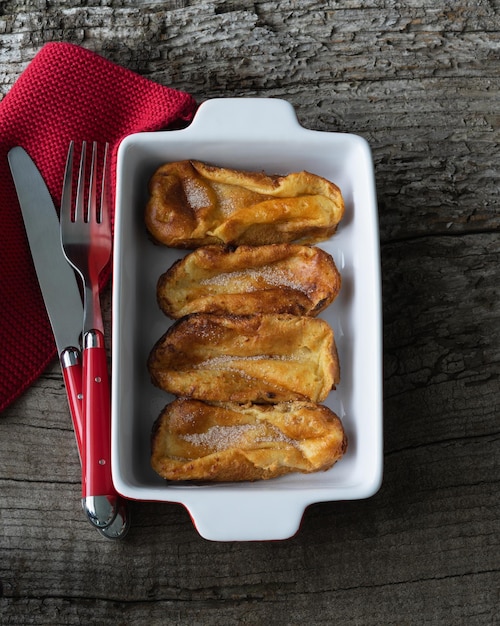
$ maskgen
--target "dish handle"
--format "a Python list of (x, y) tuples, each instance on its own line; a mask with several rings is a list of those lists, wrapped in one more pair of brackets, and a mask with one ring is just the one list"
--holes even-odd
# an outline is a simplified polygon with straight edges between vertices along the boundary
[(267, 139), (281, 135), (285, 131), (305, 129), (299, 124), (294, 108), (288, 101), (276, 98), (216, 98), (205, 101), (201, 104), (190, 126), (186, 128), (184, 132), (194, 132), (197, 138), (216, 140), (227, 139), (236, 140), (239, 136), (248, 140), (250, 131), (252, 139)]
[(199, 534), (205, 539), (215, 541), (273, 541), (289, 539), (299, 531), (305, 507), (300, 504), (292, 493), (257, 491), (250, 490), (243, 493), (231, 490), (219, 490), (210, 492), (198, 493), (196, 499), (189, 503), (184, 503)]

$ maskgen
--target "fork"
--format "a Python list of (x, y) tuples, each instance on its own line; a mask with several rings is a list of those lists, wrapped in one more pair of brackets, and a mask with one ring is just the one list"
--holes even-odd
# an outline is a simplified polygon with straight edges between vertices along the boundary
[(74, 142), (71, 142), (68, 152), (61, 204), (61, 243), (65, 257), (81, 277), (84, 288), (83, 353), (83, 420), (82, 463), (82, 505), (91, 523), (101, 529), (109, 527), (116, 517), (119, 505), (118, 498), (111, 477), (110, 392), (103, 324), (99, 296), (99, 276), (111, 257), (112, 243), (108, 196), (109, 186), (107, 172), (108, 144), (104, 149), (100, 203), (97, 196), (98, 152), (97, 142), (93, 143), (89, 178), (87, 174), (86, 141), (82, 145), (74, 212), (72, 211), (73, 199), (73, 164)]

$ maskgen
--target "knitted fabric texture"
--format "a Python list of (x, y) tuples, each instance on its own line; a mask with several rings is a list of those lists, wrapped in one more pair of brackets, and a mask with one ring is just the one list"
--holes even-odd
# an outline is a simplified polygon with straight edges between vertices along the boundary
[(49, 43), (41, 49), (0, 103), (0, 221), (1, 229), (0, 262), (0, 300), (2, 313), (0, 327), (0, 412), (4, 409), (35, 381), (56, 355), (55, 343), (37, 280), (7, 157), (9, 149), (18, 145), (25, 149), (40, 169), (58, 212), (66, 157), (70, 140), (109, 142), (111, 153), (111, 187), (114, 193), (116, 151), (121, 140), (130, 133), (184, 126), (192, 119), (197, 105), (190, 95), (152, 82), (81, 47), (66, 43)]

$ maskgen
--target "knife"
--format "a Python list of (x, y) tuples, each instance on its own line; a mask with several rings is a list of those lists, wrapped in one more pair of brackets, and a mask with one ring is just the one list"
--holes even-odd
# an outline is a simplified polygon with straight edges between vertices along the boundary
[[(79, 349), (83, 315), (83, 307), (77, 280), (73, 270), (66, 261), (60, 244), (60, 227), (53, 201), (42, 177), (35, 164), (23, 148), (18, 146), (11, 149), (7, 155), (20, 205), (30, 248), (42, 294), (53, 332), (61, 366), (80, 459), (82, 458), (83, 427), (83, 387), (81, 354)], [(125, 503), (116, 492), (110, 495), (109, 501), (102, 502), (101, 519), (106, 518), (105, 526), (102, 522), (96, 524), (90, 516), (89, 519), (102, 535), (112, 539), (118, 539), (124, 537), (129, 527), (130, 520)]]

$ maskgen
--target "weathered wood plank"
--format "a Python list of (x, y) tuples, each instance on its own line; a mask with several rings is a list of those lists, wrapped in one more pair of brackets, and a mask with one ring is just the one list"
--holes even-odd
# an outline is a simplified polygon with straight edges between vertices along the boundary
[(492, 434), (498, 431), (497, 417), (500, 413), (499, 381), (500, 371), (500, 306), (498, 272), (500, 257), (499, 236), (485, 234), (480, 236), (430, 237), (383, 246), (385, 413), (387, 443), (389, 447), (420, 445), (427, 443)]
[[(448, 624), (494, 624), (498, 616), (491, 608), (498, 598), (494, 591), (498, 581), (491, 574), (485, 573), (481, 575), (415, 582), (414, 586), (417, 593), (409, 597), (402, 586), (395, 585), (388, 587), (379, 586), (362, 589), (343, 589), (330, 591), (331, 604), (325, 604), (323, 597), (312, 594), (298, 594), (289, 589), (286, 595), (277, 595), (273, 601), (274, 612), (269, 613), (269, 604), (249, 586), (245, 602), (237, 599), (225, 602), (216, 596), (200, 604), (181, 598), (162, 601), (144, 600), (140, 602), (107, 602), (102, 600), (84, 599), (73, 601), (67, 598), (31, 599), (24, 607), (14, 603), (3, 616), (5, 625), (24, 623), (42, 623), (54, 626), (77, 626), (93, 614), (97, 623), (105, 625), (146, 623), (152, 626), (168, 624), (215, 626), (222, 624), (261, 624), (270, 619), (278, 626), (288, 626), (306, 622), (314, 624), (331, 624), (337, 615), (349, 615), (341, 622), (349, 626), (360, 624), (367, 626), (382, 624), (386, 626), (398, 626), (419, 623)], [(467, 605), (463, 600), (471, 589), (479, 600), (474, 606)], [(21, 622), (18, 615), (25, 615), (28, 620)], [(408, 618), (408, 615), (417, 615), (417, 619)], [(310, 622), (313, 614), (318, 616)]]

